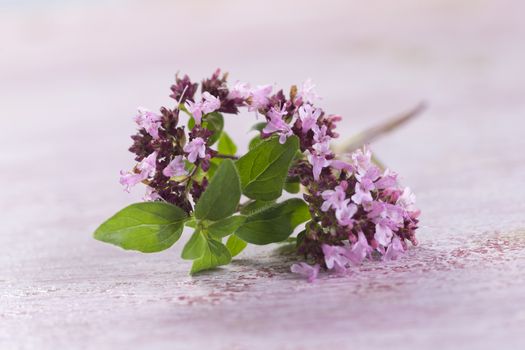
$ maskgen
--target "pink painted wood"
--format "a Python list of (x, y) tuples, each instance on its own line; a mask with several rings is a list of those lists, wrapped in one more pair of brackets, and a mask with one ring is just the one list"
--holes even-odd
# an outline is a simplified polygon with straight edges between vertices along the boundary
[[(0, 248), (0, 349), (130, 349), (314, 349), (323, 348), (364, 349), (516, 349), (525, 348), (525, 155), (524, 48), (523, 3), (519, 1), (429, 1), (298, 3), (275, 1), (145, 2), (12, 8), (0, 11), (0, 97), (2, 129), (0, 140), (1, 219)], [(168, 89), (178, 68), (198, 78), (210, 74), (218, 65), (231, 71), (231, 78), (286, 86), (310, 76), (317, 84), (326, 110), (346, 116), (340, 132), (344, 138), (424, 99), (431, 105), (426, 115), (373, 146), (382, 160), (395, 169), (416, 192), (423, 213), (419, 247), (412, 248), (402, 260), (386, 264), (368, 262), (343, 279), (325, 275), (311, 285), (288, 273), (290, 258), (277, 254), (274, 246), (247, 250), (230, 266), (195, 277), (186, 275), (191, 263), (179, 259), (180, 245), (158, 255), (140, 255), (94, 241), (90, 234), (103, 219), (141, 195), (123, 193), (117, 182), (117, 172), (133, 163), (126, 150), (133, 127), (130, 119), (137, 104), (152, 108), (171, 103)], [(228, 117), (227, 126), (245, 145), (253, 115)]]

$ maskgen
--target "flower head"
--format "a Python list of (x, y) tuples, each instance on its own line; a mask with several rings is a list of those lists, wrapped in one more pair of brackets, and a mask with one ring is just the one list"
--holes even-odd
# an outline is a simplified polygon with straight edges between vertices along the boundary
[(268, 134), (276, 132), (280, 135), (279, 140), (280, 143), (283, 144), (286, 142), (287, 137), (292, 136), (293, 132), (290, 126), (284, 121), (282, 117), (287, 113), (284, 107), (280, 110), (274, 107), (272, 107), (268, 113), (269, 121), (265, 127), (261, 132)]
[(354, 203), (358, 204), (362, 204), (367, 202), (371, 202), (373, 200), (371, 192), (374, 188), (374, 185), (372, 181), (368, 179), (363, 179), (363, 181), (361, 182), (357, 182), (355, 186), (355, 192), (354, 194), (351, 198)]
[(187, 158), (189, 162), (194, 163), (199, 158), (204, 159), (206, 156), (206, 143), (203, 138), (199, 137), (196, 137), (186, 145), (184, 146), (183, 150), (188, 153), (188, 154)]
[(167, 176), (168, 177), (183, 176), (187, 175), (187, 172), (185, 168), (184, 157), (180, 155), (179, 156), (175, 156), (173, 160), (163, 169), (163, 175)]
[(130, 172), (120, 171), (120, 184), (125, 187), (125, 191), (129, 192), (130, 188), (143, 181), (147, 179), (155, 173), (156, 168), (156, 164), (157, 152), (153, 152), (135, 167), (135, 172)]
[(201, 123), (203, 112), (203, 105), (201, 101), (197, 102), (190, 101), (188, 100), (185, 105), (187, 109), (193, 116), (196, 125), (200, 125)]
[(364, 149), (359, 149), (352, 153), (351, 157), (358, 172), (361, 173), (365, 173), (371, 165), (371, 153), (369, 149), (365, 147), (362, 148)]
[(250, 85), (247, 83), (237, 81), (234, 85), (230, 90), (228, 96), (229, 99), (243, 99), (243, 100), (247, 99), (250, 95)]
[(203, 99), (202, 104), (202, 112), (205, 114), (211, 113), (217, 110), (221, 107), (221, 103), (220, 99), (212, 95), (208, 92), (207, 91), (202, 94)]
[(350, 199), (346, 199), (343, 203), (342, 207), (337, 209), (335, 213), (335, 215), (337, 219), (338, 224), (341, 226), (347, 226), (349, 227), (353, 226), (353, 221), (354, 223), (353, 217), (356, 213), (358, 209), (356, 205), (352, 203), (349, 203)]
[(336, 272), (345, 272), (347, 264), (348, 264), (348, 260), (346, 256), (346, 249), (341, 246), (332, 246), (327, 244), (323, 244), (322, 249), (326, 266), (329, 269), (335, 269)]
[(359, 264), (372, 252), (372, 248), (369, 244), (363, 232), (359, 230), (358, 235), (358, 240), (353, 245), (347, 252), (346, 256), (349, 260), (351, 262), (355, 265)]
[(408, 211), (414, 211), (416, 210), (415, 205), (416, 198), (414, 193), (411, 191), (409, 187), (406, 187), (403, 191), (402, 195), (398, 199), (396, 204), (405, 209)]
[(298, 114), (299, 112), (299, 117), (302, 123), (302, 132), (305, 133), (309, 131), (313, 126), (317, 124), (317, 121), (321, 115), (322, 111), (313, 107), (312, 105), (308, 104), (303, 104), (299, 109)]
[(315, 123), (312, 127), (314, 134), (314, 135), (313, 139), (316, 144), (322, 143), (320, 144), (327, 144), (331, 141), (331, 137), (327, 134), (328, 129), (326, 125), (324, 125), (320, 127), (316, 124)]
[(269, 96), (273, 88), (272, 85), (265, 85), (261, 86), (258, 86), (250, 91), (250, 98), (251, 100), (248, 109), (250, 111), (257, 111), (258, 109), (265, 108), (269, 101)]
[(346, 198), (346, 194), (345, 192), (349, 184), (345, 181), (340, 184), (341, 185), (336, 186), (334, 190), (326, 190), (321, 193), (321, 195), (324, 201), (320, 209), (325, 212), (331, 208), (335, 210), (340, 209), (345, 205), (344, 202)]
[(161, 116), (141, 107), (138, 108), (138, 113), (135, 118), (135, 121), (139, 127), (144, 129), (147, 133), (153, 137), (153, 139), (158, 139), (159, 135), (158, 130), (161, 124)]
[(191, 100), (192, 101), (198, 85), (197, 83), (192, 83), (187, 74), (181, 79), (177, 74), (175, 84), (171, 86), (172, 94), (169, 96), (176, 100), (178, 104), (183, 103), (187, 100)]
[(331, 164), (330, 160), (326, 159), (326, 156), (322, 154), (312, 153), (308, 156), (308, 160), (312, 166), (313, 172), (313, 176), (314, 180), (319, 180), (322, 170), (327, 167)]
[(304, 103), (308, 103), (311, 104), (313, 103), (320, 98), (318, 94), (316, 93), (315, 89), (316, 85), (313, 84), (311, 79), (306, 79), (303, 83), (298, 93), (298, 97), (300, 97)]
[(152, 187), (148, 186), (146, 188), (146, 192), (143, 198), (144, 201), (154, 201), (161, 198), (160, 196)]

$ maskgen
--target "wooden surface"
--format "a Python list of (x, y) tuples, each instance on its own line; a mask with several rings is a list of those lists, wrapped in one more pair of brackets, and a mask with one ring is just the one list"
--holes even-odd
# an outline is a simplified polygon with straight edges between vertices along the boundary
[[(0, 12), (0, 98), (2, 129), (0, 140), (1, 219), (0, 242), (0, 349), (429, 349), (523, 349), (525, 345), (525, 102), (523, 2), (517, 1), (402, 1), (383, 1), (318, 3), (215, 1), (110, 3), (9, 7)], [(179, 259), (181, 244), (154, 256), (128, 252), (92, 240), (91, 233), (104, 218), (141, 196), (140, 190), (127, 196), (118, 185), (118, 171), (133, 164), (127, 149), (136, 105), (152, 108), (171, 103), (168, 95), (174, 72), (180, 69), (199, 80), (219, 66), (229, 70), (233, 79), (287, 86), (310, 76), (317, 84), (326, 110), (344, 115), (341, 131), (346, 137), (424, 99), (431, 107), (425, 115), (372, 147), (415, 191), (422, 212), (419, 247), (412, 248), (402, 260), (386, 264), (368, 262), (342, 279), (325, 275), (311, 285), (288, 273), (290, 258), (277, 254), (274, 245), (247, 250), (228, 267), (194, 277), (186, 275), (191, 263)], [(252, 114), (228, 118), (227, 125), (241, 142), (248, 142)]]

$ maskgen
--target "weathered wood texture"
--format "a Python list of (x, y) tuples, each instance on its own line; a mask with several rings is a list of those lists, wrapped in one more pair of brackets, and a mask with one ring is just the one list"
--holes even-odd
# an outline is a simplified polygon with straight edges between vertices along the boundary
[[(212, 1), (123, 3), (11, 8), (0, 11), (0, 98), (2, 129), (0, 140), (0, 178), (2, 182), (0, 246), (0, 349), (125, 349), (136, 348), (175, 349), (525, 349), (525, 101), (523, 1), (406, 1), (272, 2)], [(367, 263), (343, 279), (324, 275), (311, 285), (288, 273), (290, 261), (268, 247), (246, 251), (230, 266), (192, 278), (186, 274), (191, 264), (178, 258), (181, 245), (160, 254), (143, 256), (94, 241), (90, 235), (98, 223), (127, 203), (140, 198), (139, 190), (127, 196), (118, 185), (118, 171), (131, 165), (131, 155), (126, 152), (133, 126), (130, 119), (137, 104), (151, 108), (170, 103), (168, 88), (176, 69), (202, 78), (218, 66), (228, 69), (233, 79), (286, 86), (310, 76), (318, 85), (325, 109), (345, 116), (340, 132), (346, 137), (424, 99), (431, 105), (426, 114), (398, 132), (374, 144), (374, 151), (414, 189), (423, 213), (419, 247), (412, 248), (403, 259), (389, 264)], [(226, 122), (240, 140), (247, 143), (253, 115), (230, 116)]]

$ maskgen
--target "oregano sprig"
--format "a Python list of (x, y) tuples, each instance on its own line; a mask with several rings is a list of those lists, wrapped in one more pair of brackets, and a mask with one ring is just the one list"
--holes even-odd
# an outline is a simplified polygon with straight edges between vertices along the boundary
[[(337, 115), (329, 115), (314, 105), (319, 100), (312, 83), (307, 81), (299, 88), (293, 85), (287, 97), (281, 89), (272, 95), (273, 85), (265, 85), (252, 88), (248, 84), (239, 82), (230, 87), (226, 75), (217, 70), (211, 78), (201, 81), (201, 97), (196, 97), (199, 85), (186, 76), (177, 77), (170, 96), (176, 101), (172, 109), (162, 107), (159, 114), (140, 108), (135, 119), (138, 129), (130, 149), (137, 163), (130, 172), (122, 171), (120, 181), (127, 191), (138, 183), (146, 185), (145, 202), (132, 204), (105, 221), (93, 234), (96, 239), (128, 249), (149, 253), (167, 249), (177, 242), (185, 226), (193, 231), (183, 246), (181, 258), (192, 261), (191, 274), (227, 264), (249, 244), (260, 245), (288, 241), (296, 230), (300, 231), (295, 240), (297, 252), (305, 257), (305, 262), (293, 265), (291, 270), (314, 281), (320, 267), (340, 273), (365, 259), (395, 259), (407, 249), (406, 240), (416, 244), (415, 232), (417, 228), (419, 212), (414, 206), (415, 198), (409, 189), (400, 187), (395, 173), (373, 164), (371, 153), (367, 148), (359, 149), (351, 154), (336, 156), (330, 148), (330, 142), (337, 137), (336, 125), (342, 118)], [(246, 154), (237, 155), (237, 146), (225, 129), (224, 114), (237, 114), (243, 109), (264, 116), (264, 121), (256, 123), (252, 129), (258, 134), (250, 141)]]

